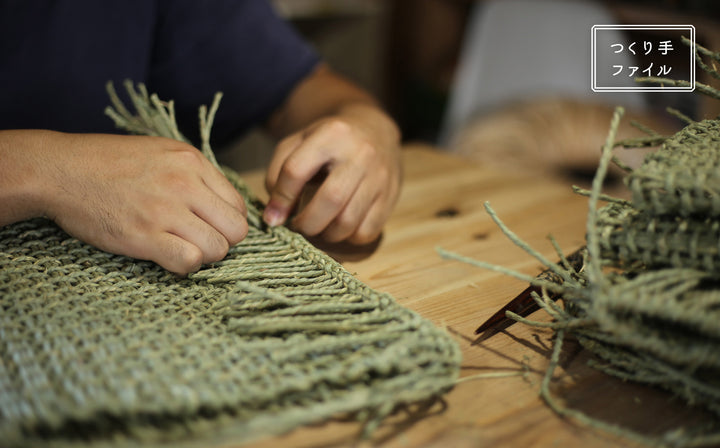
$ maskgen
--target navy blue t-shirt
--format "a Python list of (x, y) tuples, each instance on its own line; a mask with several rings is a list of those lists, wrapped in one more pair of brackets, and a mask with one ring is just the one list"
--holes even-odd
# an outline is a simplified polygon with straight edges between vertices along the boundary
[(113, 122), (102, 112), (109, 103), (104, 84), (111, 79), (120, 92), (124, 78), (143, 83), (164, 100), (174, 99), (181, 131), (194, 140), (197, 135), (197, 106), (211, 103), (214, 93), (221, 90), (224, 94), (213, 130), (213, 143), (221, 144), (265, 120), (282, 102), (295, 85), (317, 65), (318, 57), (287, 23), (277, 17), (269, 4), (262, 0), (0, 0), (0, 129), (48, 129), (69, 132), (116, 132)]

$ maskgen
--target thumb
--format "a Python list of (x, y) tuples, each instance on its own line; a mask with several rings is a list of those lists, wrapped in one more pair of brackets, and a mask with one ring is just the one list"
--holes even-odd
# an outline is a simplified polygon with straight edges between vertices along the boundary
[(263, 220), (270, 226), (282, 225), (288, 218), (300, 199), (307, 184), (321, 171), (326, 161), (302, 156), (303, 151), (298, 151), (286, 160), (270, 192), (270, 198), (263, 214)]

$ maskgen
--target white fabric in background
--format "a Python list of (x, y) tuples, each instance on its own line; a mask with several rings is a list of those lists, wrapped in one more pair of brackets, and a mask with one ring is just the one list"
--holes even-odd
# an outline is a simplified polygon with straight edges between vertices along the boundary
[[(607, 9), (597, 2), (564, 0), (490, 0), (477, 3), (470, 17), (458, 68), (441, 130), (440, 143), (444, 147), (471, 117), (515, 101), (550, 96), (559, 96), (625, 106), (630, 109), (642, 110), (646, 107), (642, 92), (593, 92), (591, 88), (591, 31), (593, 25), (617, 23)], [(624, 41), (623, 35), (618, 31), (612, 31), (620, 42)], [(603, 85), (603, 79), (598, 79), (598, 85)], [(629, 57), (625, 65), (632, 65)]]

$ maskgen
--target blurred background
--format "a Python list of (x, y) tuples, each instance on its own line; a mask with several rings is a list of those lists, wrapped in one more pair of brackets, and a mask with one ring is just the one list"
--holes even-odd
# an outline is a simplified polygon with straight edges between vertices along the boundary
[[(720, 52), (720, 2), (716, 0), (631, 0), (602, 2), (585, 0), (271, 0), (278, 12), (293, 24), (331, 66), (375, 95), (400, 125), (405, 143), (425, 143), (442, 150), (454, 151), (479, 160), (506, 158), (506, 163), (535, 162), (539, 158), (553, 164), (564, 158), (590, 167), (605, 137), (613, 106), (624, 102), (632, 117), (664, 133), (671, 133), (682, 124), (664, 112), (668, 105), (695, 119), (714, 118), (720, 114), (720, 101), (709, 100), (696, 93), (646, 93), (610, 95), (591, 91), (589, 75), (568, 70), (569, 64), (590, 71), (590, 24), (690, 24), (696, 27), (696, 42), (710, 49)], [(260, 132), (253, 132), (220, 156), (222, 162), (241, 170), (260, 168), (268, 163), (274, 145)], [(516, 75), (522, 66), (527, 80), (511, 76), (507, 82), (486, 82), (474, 66), (506, 67)], [(717, 86), (719, 82), (697, 69), (697, 81)], [(543, 85), (542, 76), (551, 76), (555, 82)], [(543, 73), (551, 64), (556, 70), (555, 75)], [(624, 134), (636, 136), (628, 127)], [(496, 154), (489, 147), (502, 148)], [(539, 95), (528, 94), (533, 87)]]

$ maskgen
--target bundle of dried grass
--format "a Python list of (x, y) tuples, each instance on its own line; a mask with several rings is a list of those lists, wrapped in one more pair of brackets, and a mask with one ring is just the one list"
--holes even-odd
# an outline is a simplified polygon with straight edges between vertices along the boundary
[[(534, 325), (553, 328), (556, 334), (553, 352), (541, 389), (542, 396), (555, 411), (591, 425), (656, 445), (673, 446), (700, 446), (720, 444), (720, 276), (720, 126), (720, 120), (693, 121), (683, 117), (690, 124), (669, 138), (652, 133), (646, 138), (614, 143), (623, 111), (619, 108), (615, 112), (591, 190), (579, 192), (590, 196), (586, 236), (587, 246), (583, 268), (576, 271), (565, 259), (561, 264), (552, 263), (531, 248), (508, 229), (487, 204), (488, 212), (511, 240), (541, 261), (562, 280), (561, 284), (532, 279), (519, 273), (504, 271), (542, 286), (544, 294), (535, 296), (536, 301), (553, 318), (553, 322), (530, 322), (508, 312), (509, 317)], [(564, 338), (571, 333), (588, 350), (602, 360), (595, 367), (621, 378), (661, 387), (680, 397), (689, 405), (702, 407), (715, 416), (715, 424), (701, 428), (679, 428), (654, 438), (614, 425), (593, 419), (580, 412), (564, 407), (550, 393), (549, 384), (558, 362)], [(614, 146), (645, 146), (662, 142), (661, 148), (646, 157), (641, 166), (635, 170), (622, 166), (628, 172), (626, 183), (632, 194), (632, 201), (609, 198), (601, 194), (601, 188), (612, 159)], [(547, 291), (561, 293), (564, 304), (562, 309), (548, 297)], [(720, 99), (720, 91), (700, 84), (699, 91)], [(720, 61), (720, 53), (711, 53), (699, 46), (699, 54)], [(484, 262), (470, 261), (476, 266), (499, 269)], [(720, 80), (720, 74), (713, 68), (702, 64), (713, 75)], [(608, 205), (598, 209), (600, 199), (611, 201)], [(445, 257), (461, 258), (444, 252)]]

